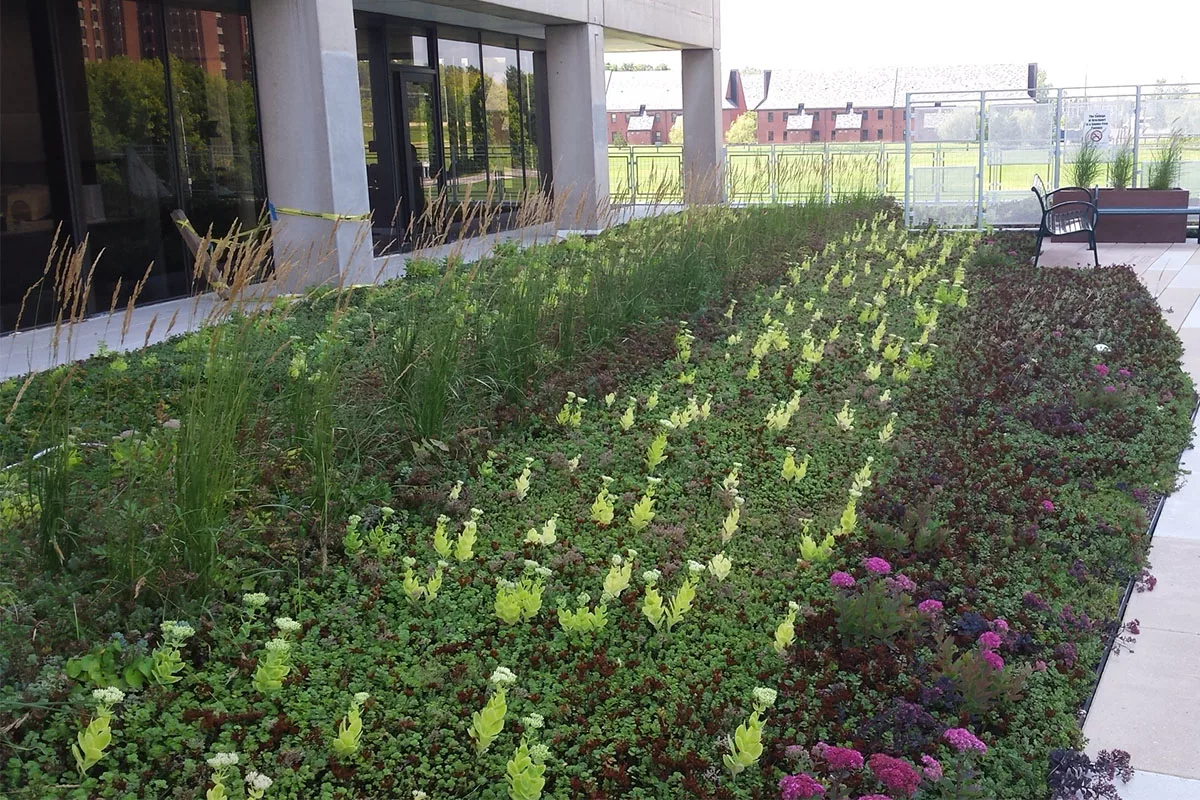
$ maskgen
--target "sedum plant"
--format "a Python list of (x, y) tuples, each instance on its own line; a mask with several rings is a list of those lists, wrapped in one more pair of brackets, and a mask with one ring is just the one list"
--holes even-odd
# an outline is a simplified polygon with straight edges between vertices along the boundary
[(520, 745), (516, 748), (512, 757), (507, 763), (505, 779), (509, 787), (508, 792), (510, 800), (539, 800), (546, 781), (544, 774), (546, 769), (544, 762), (545, 748), (536, 746), (531, 750), (523, 738)]
[(723, 756), (723, 761), (732, 776), (736, 777), (740, 773), (755, 764), (761, 756), (763, 751), (762, 739), (764, 724), (761, 719), (759, 711), (755, 710), (745, 722), (739, 726), (732, 737), (727, 737), (727, 744), (729, 752)]
[(582, 420), (582, 407), (587, 401), (583, 398), (579, 397), (573, 392), (568, 392), (564, 404), (556, 416), (556, 420), (558, 424), (568, 428), (575, 429), (580, 427)]
[(477, 531), (478, 521), (484, 512), (477, 508), (471, 508), (470, 513), (470, 518), (464, 521), (462, 530), (459, 534), (454, 547), (454, 555), (457, 561), (463, 562), (473, 558), (473, 546), (477, 539)]
[(447, 532), (447, 526), (451, 519), (444, 514), (438, 516), (433, 538), (433, 548), (438, 555), (443, 558), (449, 558), (453, 548)]
[(518, 583), (502, 580), (498, 584), (494, 607), (497, 617), (507, 625), (513, 625), (522, 620), (527, 621), (532, 620), (541, 608), (544, 586), (541, 581), (523, 577)]
[(728, 576), (732, 567), (732, 560), (722, 551), (713, 556), (706, 565), (706, 567), (710, 574), (720, 583)]
[(300, 629), (300, 624), (288, 617), (278, 617), (275, 622), (280, 634), (266, 643), (263, 653), (258, 662), (253, 678), (253, 685), (256, 690), (264, 694), (273, 692), (281, 688), (283, 681), (291, 671), (290, 655), (291, 649), (290, 635)]
[(468, 735), (473, 741), (477, 756), (482, 755), (503, 730), (505, 717), (507, 712), (506, 695), (506, 687), (516, 682), (516, 676), (506, 667), (497, 667), (489, 681), (496, 689), (481, 711), (473, 713), (471, 723), (468, 729)]
[(633, 565), (632, 556), (627, 560), (623, 559), (619, 554), (612, 557), (612, 563), (603, 583), (603, 600), (616, 600), (630, 586)]
[(608, 476), (601, 476), (603, 484), (591, 507), (591, 519), (603, 528), (612, 523), (615, 512), (615, 503), (613, 497), (608, 488), (614, 479)]
[(786, 481), (792, 483), (798, 483), (804, 479), (806, 475), (810, 461), (810, 456), (806, 454), (802, 461), (797, 463), (794, 456), (795, 448), (790, 446), (786, 448), (787, 455), (785, 457), (781, 470), (781, 477)]
[(744, 499), (739, 495), (735, 495), (733, 499), (733, 506), (727, 514), (722, 523), (720, 532), (722, 543), (727, 544), (739, 527), (741, 515), (741, 510), (744, 505)]
[(644, 494), (633, 507), (629, 516), (629, 523), (634, 532), (643, 530), (648, 527), (655, 517), (654, 506), (654, 491), (661, 479), (652, 477), (648, 479), (648, 484)]
[(795, 619), (800, 606), (792, 600), (789, 604), (789, 610), (783, 621), (779, 623), (774, 632), (774, 640), (772, 646), (776, 653), (781, 655), (795, 642)]
[(694, 601), (696, 584), (694, 578), (690, 576), (681, 584), (675, 595), (669, 603), (664, 603), (662, 596), (654, 585), (657, 579), (655, 574), (652, 580), (648, 579), (647, 586), (642, 608), (643, 613), (657, 631), (665, 628), (668, 632), (685, 617), (691, 609)]
[(358, 692), (353, 696), (345, 718), (340, 722), (338, 734), (334, 739), (332, 745), (333, 753), (342, 758), (347, 758), (356, 754), (359, 749), (363, 727), (361, 716), (361, 707), (369, 698), (369, 694), (365, 692)]
[(660, 431), (651, 442), (648, 447), (645, 461), (648, 471), (652, 472), (662, 463), (666, 460), (667, 433), (664, 431)]
[(152, 653), (151, 679), (159, 686), (165, 686), (176, 683), (183, 677), (179, 674), (185, 666), (180, 656), (180, 649), (195, 632), (190, 624), (166, 619), (161, 625), (163, 641)]
[(560, 607), (557, 611), (558, 619), (561, 627), (569, 635), (581, 635), (598, 632), (606, 626), (607, 622), (606, 613), (607, 609), (603, 602), (597, 605), (594, 611), (588, 609), (590, 598), (585, 592), (578, 597), (579, 607), (574, 611)]
[(226, 800), (230, 795), (225, 783), (231, 778), (240, 759), (237, 752), (221, 752), (215, 754), (207, 759), (207, 763), (213, 771), (212, 781), (213, 785), (206, 793), (206, 800)]
[(125, 693), (114, 687), (93, 689), (92, 696), (97, 705), (95, 715), (86, 727), (77, 734), (75, 743), (70, 746), (81, 776), (86, 776), (87, 771), (104, 757), (105, 751), (112, 742), (111, 723), (115, 714), (113, 709), (125, 699)]
[(531, 469), (534, 459), (530, 457), (525, 457), (525, 465), (521, 473), (513, 482), (514, 488), (514, 494), (518, 501), (524, 501), (528, 495), (532, 473)]

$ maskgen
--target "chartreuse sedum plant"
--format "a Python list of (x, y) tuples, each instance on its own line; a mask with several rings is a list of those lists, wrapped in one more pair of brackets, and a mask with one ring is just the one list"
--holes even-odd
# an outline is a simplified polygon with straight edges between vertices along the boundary
[(708, 572), (720, 583), (728, 576), (732, 567), (732, 561), (723, 551), (716, 554), (710, 559), (706, 565)]
[(786, 448), (786, 455), (781, 470), (781, 477), (786, 481), (792, 483), (798, 483), (805, 478), (810, 461), (810, 456), (806, 454), (802, 461), (797, 462), (794, 456), (795, 448), (790, 446)]
[(662, 480), (651, 476), (647, 481), (647, 486), (643, 495), (634, 505), (629, 516), (629, 523), (632, 529), (636, 532), (643, 530), (648, 527), (655, 517), (654, 506), (654, 494), (657, 484)]
[(269, 596), (262, 592), (251, 592), (242, 595), (241, 613), (243, 622), (240, 631), (242, 636), (248, 636), (251, 628), (256, 622), (258, 616), (269, 602)]
[(602, 601), (609, 601), (617, 599), (629, 587), (632, 575), (633, 561), (636, 551), (628, 551), (629, 557), (624, 560), (620, 554), (614, 554), (611, 559), (611, 565), (604, 579)]
[(453, 549), (447, 530), (447, 526), (450, 522), (450, 518), (443, 514), (437, 518), (436, 524), (433, 536), (433, 548), (438, 555), (443, 558), (449, 558)]
[(180, 649), (195, 632), (191, 624), (170, 620), (161, 623), (162, 642), (152, 653), (151, 679), (159, 686), (166, 686), (177, 682), (183, 678), (180, 674), (185, 666), (180, 656)]
[(278, 635), (267, 642), (258, 662), (253, 678), (253, 685), (256, 690), (264, 694), (273, 692), (281, 688), (283, 681), (291, 671), (291, 644), (289, 637), (300, 629), (301, 625), (289, 617), (279, 617), (274, 620), (278, 630)]
[(615, 504), (614, 499), (608, 488), (614, 479), (602, 474), (602, 486), (591, 506), (591, 519), (603, 528), (612, 523), (615, 512)]
[(506, 625), (513, 625), (522, 620), (527, 621), (533, 619), (541, 608), (544, 585), (541, 580), (525, 577), (518, 582), (503, 580), (498, 581), (496, 598), (494, 602), (494, 609), (497, 617)]
[(536, 528), (531, 528), (526, 532), (525, 542), (536, 545), (549, 546), (553, 544), (557, 541), (557, 515), (552, 515), (542, 526), (540, 531)]
[(625, 411), (618, 421), (620, 426), (623, 431), (628, 431), (635, 425), (635, 419), (636, 400), (631, 398)]
[(777, 626), (774, 633), (774, 640), (772, 646), (776, 653), (782, 655), (795, 642), (795, 619), (800, 606), (793, 601), (789, 603), (789, 609), (787, 615)]
[(494, 688), (494, 692), (482, 710), (473, 713), (471, 723), (468, 729), (468, 735), (473, 740), (476, 756), (482, 755), (502, 732), (507, 711), (506, 696), (506, 688), (516, 682), (516, 675), (506, 667), (498, 666), (489, 678), (489, 682)]
[(723, 544), (727, 544), (732, 538), (739, 528), (742, 507), (744, 506), (744, 498), (735, 493), (733, 497), (733, 504), (723, 521), (720, 530), (721, 540)]
[(681, 363), (686, 363), (690, 361), (691, 355), (692, 345), (695, 339), (694, 335), (690, 332), (686, 321), (681, 321), (679, 329), (676, 334), (674, 339), (677, 360)]
[(96, 703), (96, 712), (87, 726), (77, 734), (77, 741), (70, 746), (78, 768), (81, 775), (86, 775), (87, 771), (104, 757), (105, 751), (112, 742), (111, 723), (114, 717), (114, 708), (124, 700), (125, 693), (114, 687), (94, 689), (91, 696)]
[(414, 571), (416, 560), (411, 557), (405, 557), (404, 562), (406, 570), (402, 582), (402, 587), (408, 600), (414, 605), (420, 605), (423, 600), (426, 607), (436, 599), (443, 583), (444, 571), (448, 563), (440, 560), (433, 574), (423, 585)]
[(580, 397), (573, 392), (568, 392), (564, 404), (556, 416), (556, 420), (560, 426), (575, 429), (581, 425), (583, 405), (586, 404), (586, 400)]
[(235, 752), (221, 752), (208, 757), (207, 763), (213, 771), (212, 779), (213, 785), (206, 793), (206, 800), (227, 800), (230, 796), (226, 783), (234, 775), (234, 769), (239, 763), (239, 755)]
[(854, 428), (855, 412), (850, 406), (849, 401), (845, 401), (841, 409), (835, 416), (835, 422), (838, 429), (846, 433)]
[(250, 770), (245, 775), (244, 779), (246, 790), (246, 797), (250, 800), (263, 800), (267, 791), (274, 782), (271, 778), (254, 770)]
[(473, 546), (477, 539), (478, 521), (483, 514), (482, 509), (472, 508), (468, 519), (463, 522), (463, 526), (457, 538), (454, 549), (455, 559), (461, 562), (467, 561), (473, 557)]
[(606, 626), (607, 622), (606, 613), (607, 609), (603, 601), (593, 610), (589, 610), (590, 596), (582, 592), (576, 599), (578, 606), (575, 611), (562, 607), (557, 608), (558, 621), (563, 630), (569, 635), (581, 635), (598, 632)]
[(332, 742), (332, 750), (339, 758), (349, 758), (358, 752), (360, 745), (363, 726), (361, 715), (362, 706), (369, 698), (369, 694), (365, 692), (358, 692), (353, 697), (349, 705), (346, 716), (339, 724), (338, 734)]
[(364, 518), (356, 514), (350, 516), (347, 521), (347, 528), (342, 540), (344, 550), (347, 556), (352, 557), (359, 555), (363, 550), (365, 545), (363, 537), (363, 533), (360, 527)]
[(544, 775), (546, 768), (544, 761), (549, 749), (544, 745), (534, 745), (531, 749), (522, 738), (511, 759), (507, 762), (505, 779), (509, 787), (508, 792), (510, 800), (539, 800), (546, 781)]
[(762, 737), (764, 725), (760, 715), (775, 703), (776, 691), (765, 687), (758, 687), (753, 690), (754, 702), (754, 710), (746, 722), (739, 726), (732, 737), (727, 737), (727, 745), (729, 752), (722, 757), (726, 767), (734, 777), (756, 763), (763, 753)]
[(655, 569), (642, 574), (646, 584), (645, 595), (642, 608), (643, 613), (656, 630), (670, 630), (683, 619), (692, 608), (695, 597), (696, 582), (694, 577), (689, 575), (680, 586), (669, 603), (665, 603), (655, 585), (661, 574)]
[(648, 471), (652, 473), (655, 469), (667, 459), (666, 451), (667, 443), (667, 435), (666, 431), (660, 431), (653, 439), (648, 447), (645, 461)]
[(530, 457), (525, 457), (525, 465), (521, 473), (513, 482), (514, 488), (514, 493), (518, 501), (524, 501), (528, 494), (530, 486), (530, 482), (532, 473), (531, 469), (534, 459)]

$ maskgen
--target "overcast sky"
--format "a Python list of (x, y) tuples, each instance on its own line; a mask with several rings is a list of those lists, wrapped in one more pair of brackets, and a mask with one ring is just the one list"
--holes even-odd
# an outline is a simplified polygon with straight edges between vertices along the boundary
[[(1200, 0), (1153, 0), (1137, 3), (1121, 0), (879, 0), (806, 2), (802, 0), (727, 0), (722, 3), (722, 60), (724, 69), (750, 66), (764, 68), (833, 68), (857, 65), (906, 64), (1039, 63), (1055, 86), (1090, 86), (1154, 82), (1161, 77), (1173, 82), (1200, 82)], [(675, 54), (658, 53), (650, 55), (610, 54), (609, 61), (660, 62), (678, 63)]]

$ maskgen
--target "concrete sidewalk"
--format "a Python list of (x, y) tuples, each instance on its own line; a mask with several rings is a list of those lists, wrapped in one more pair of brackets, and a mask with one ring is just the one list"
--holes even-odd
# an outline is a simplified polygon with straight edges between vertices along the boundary
[[(1128, 751), (1137, 773), (1134, 780), (1118, 789), (1125, 800), (1200, 800), (1200, 452), (1190, 448), (1182, 457), (1183, 486), (1166, 500), (1157, 525), (1150, 554), (1151, 571), (1158, 581), (1153, 592), (1133, 593), (1124, 620), (1139, 620), (1141, 632), (1132, 651), (1109, 658), (1084, 728), (1091, 753), (1110, 748)], [(1183, 367), (1200, 383), (1200, 247), (1192, 240), (1185, 244), (1159, 245), (1100, 245), (1100, 264), (1129, 264), (1159, 302), (1165, 317), (1184, 343)], [(1047, 244), (1041, 264), (1090, 267), (1092, 262), (1085, 244)]]

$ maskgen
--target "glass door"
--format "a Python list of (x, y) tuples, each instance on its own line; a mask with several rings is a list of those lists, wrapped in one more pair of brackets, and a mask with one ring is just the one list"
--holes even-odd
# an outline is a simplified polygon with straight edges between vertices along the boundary
[(437, 98), (433, 73), (406, 70), (396, 70), (393, 81), (397, 97), (398, 121), (397, 142), (402, 216), (398, 226), (406, 231), (406, 237), (410, 238), (433, 221), (434, 215), (431, 210), (436, 202), (441, 188), (441, 148)]

